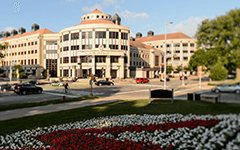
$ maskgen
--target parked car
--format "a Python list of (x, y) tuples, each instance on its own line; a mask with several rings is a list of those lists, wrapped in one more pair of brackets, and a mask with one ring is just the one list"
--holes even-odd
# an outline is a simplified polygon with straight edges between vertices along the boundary
[(104, 80), (100, 80), (96, 82), (95, 81), (95, 85), (101, 86), (104, 85), (114, 85), (114, 83), (109, 81)]
[(234, 92), (238, 94), (240, 93), (240, 86), (237, 84), (220, 84), (222, 85), (212, 88), (211, 91), (214, 92), (218, 93), (221, 92)]
[(7, 83), (8, 84), (5, 84), (1, 85), (1, 91), (4, 92), (12, 90), (12, 87), (11, 89), (12, 85)]
[[(161, 81), (159, 82), (164, 82), (164, 78), (159, 80)], [(166, 78), (166, 81), (170, 81), (170, 79), (168, 78)]]
[[(188, 79), (187, 76), (184, 76), (184, 80), (187, 80)], [(183, 76), (180, 76), (179, 79), (182, 80)]]
[(19, 84), (15, 86), (15, 90), (13, 91), (17, 94), (20, 94), (25, 95), (29, 93), (36, 93), (41, 94), (43, 90), (41, 87), (38, 87), (32, 84), (28, 84), (24, 83), (23, 84)]
[(32, 80), (28, 82), (31, 84), (37, 85), (41, 85), (41, 83), (36, 80)]
[(136, 78), (135, 82), (138, 84), (141, 83), (148, 83), (149, 81), (149, 79), (145, 78)]
[(52, 83), (51, 81), (51, 86), (64, 86), (64, 83), (62, 82), (57, 81), (53, 81)]
[(1, 74), (0, 77), (6, 77), (6, 74)]

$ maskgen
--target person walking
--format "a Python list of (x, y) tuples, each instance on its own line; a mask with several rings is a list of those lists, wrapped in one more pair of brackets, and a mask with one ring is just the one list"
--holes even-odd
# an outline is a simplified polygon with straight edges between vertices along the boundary
[(65, 89), (65, 93), (67, 93), (68, 87), (68, 83), (69, 82), (65, 83), (64, 87)]

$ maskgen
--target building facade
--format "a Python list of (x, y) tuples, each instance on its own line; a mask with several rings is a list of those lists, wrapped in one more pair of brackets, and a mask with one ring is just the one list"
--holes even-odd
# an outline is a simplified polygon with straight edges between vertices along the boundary
[[(164, 35), (156, 35), (155, 37), (153, 32), (149, 31), (147, 37), (142, 37), (141, 33), (136, 33), (136, 41), (134, 38), (130, 38), (130, 28), (121, 25), (121, 18), (116, 14), (112, 17), (108, 14), (103, 13), (96, 9), (94, 11), (81, 17), (81, 23), (75, 26), (64, 29), (57, 33), (51, 31), (45, 28), (40, 30), (37, 24), (32, 25), (31, 32), (26, 32), (25, 28), (20, 28), (18, 31), (14, 30), (10, 33), (6, 32), (4, 38), (0, 42), (1, 44), (8, 43), (9, 47), (1, 53), (5, 56), (0, 65), (2, 66), (6, 74), (9, 76), (10, 72), (10, 66), (17, 64), (21, 64), (26, 74), (30, 74), (37, 78), (41, 78), (41, 73), (44, 69), (48, 69), (48, 74), (52, 77), (60, 77), (83, 78), (88, 77), (91, 73), (100, 78), (118, 78), (141, 77), (152, 78), (156, 77), (163, 72), (164, 54)], [(181, 33), (173, 33), (171, 34), (167, 34), (167, 65), (173, 65), (175, 68), (183, 63), (186, 67), (190, 58), (196, 49), (196, 40), (193, 39)]]
[[(48, 46), (45, 45), (49, 41), (54, 41), (55, 46), (54, 49), (57, 50), (58, 48), (56, 42), (57, 44), (59, 38), (58, 34), (49, 30), (45, 28), (43, 29), (39, 29), (39, 25), (35, 24), (33, 24), (31, 28), (31, 32), (26, 33), (26, 29), (22, 28), (21, 27), (18, 31), (16, 30), (12, 30), (11, 33), (7, 32), (4, 34), (4, 38), (0, 42), (2, 44), (8, 43), (9, 47), (6, 49), (0, 51), (3, 53), (4, 57), (1, 61), (2, 61), (0, 65), (1, 65), (7, 76), (10, 77), (10, 66), (14, 66), (14, 65), (18, 64), (22, 65), (25, 74), (35, 76), (36, 78), (40, 78), (41, 76), (41, 72), (45, 69), (49, 69), (51, 68), (49, 63), (47, 63), (48, 59), (46, 59), (46, 57), (48, 58)], [(55, 69), (55, 70), (51, 71), (54, 77), (54, 72), (57, 72), (57, 65)], [(14, 67), (12, 73), (14, 74), (15, 72)], [(55, 56), (57, 56), (57, 51), (55, 51)], [(55, 58), (53, 57), (49, 57), (50, 59)]]
[(110, 14), (105, 14), (96, 9), (92, 13), (85, 15), (81, 17), (81, 22), (79, 25), (64, 29), (59, 32), (60, 38), (60, 48), (58, 52), (59, 56), (59, 67), (58, 76), (62, 76), (83, 78), (89, 76), (89, 74), (95, 74), (99, 77), (114, 78), (120, 78), (129, 77), (130, 73), (129, 66), (130, 66), (129, 51), (130, 48), (129, 37), (130, 28), (121, 25), (121, 19), (116, 13), (112, 19)]
[[(170, 33), (172, 34), (167, 34), (166, 41), (166, 53), (167, 63), (165, 63), (169, 66), (173, 66), (173, 68), (177, 68), (175, 67), (182, 65), (187, 67), (191, 56), (192, 56), (197, 49), (197, 43), (196, 45), (197, 40), (190, 37), (182, 33)], [(142, 38), (142, 34), (138, 32), (136, 35), (136, 41), (141, 42), (144, 44), (148, 45), (155, 49), (164, 51), (165, 43), (165, 36), (164, 34), (160, 35), (154, 35), (154, 31), (150, 31), (146, 34), (149, 36), (143, 37)]]

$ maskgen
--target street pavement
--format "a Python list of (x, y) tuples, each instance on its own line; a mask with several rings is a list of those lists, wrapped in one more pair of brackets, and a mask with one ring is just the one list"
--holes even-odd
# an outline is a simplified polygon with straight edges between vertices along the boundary
[[(24, 117), (29, 116), (48, 113), (55, 112), (63, 110), (67, 110), (77, 108), (102, 104), (110, 103), (123, 100), (127, 100), (148, 99), (149, 97), (149, 88), (152, 89), (163, 87), (162, 85), (159, 85), (159, 81), (158, 79), (155, 79), (151, 80), (152, 85), (144, 84), (134, 84), (134, 80), (122, 81), (115, 81), (115, 84), (128, 87), (130, 89), (135, 89), (130, 87), (144, 87), (140, 90), (137, 90), (133, 91), (129, 90), (125, 91), (118, 91), (117, 87), (107, 87), (108, 89), (112, 89), (116, 88), (118, 92), (114, 93), (115, 94), (105, 95), (103, 93), (104, 98), (95, 99), (76, 102), (66, 102), (66, 103), (35, 107), (18, 109), (13, 110), (1, 111), (0, 116), (0, 120), (5, 120)], [(187, 100), (187, 93), (193, 93), (201, 91), (210, 92), (211, 86), (207, 86), (207, 82), (203, 82), (201, 88), (198, 87), (198, 82), (194, 82), (192, 83), (188, 82), (187, 81), (185, 86), (179, 86), (175, 88), (174, 95), (174, 99), (178, 99)], [(90, 93), (82, 91), (82, 94), (79, 90), (75, 93), (74, 94), (74, 89), (78, 89), (78, 87), (75, 87), (70, 89), (68, 94), (64, 94), (62, 89), (54, 89), (44, 90), (45, 95), (50, 94), (54, 96), (54, 92), (57, 96), (61, 97), (64, 95), (70, 97), (72, 97), (77, 96), (75, 97), (85, 96), (89, 94)], [(99, 87), (95, 87), (96, 90), (94, 94), (97, 95), (97, 91), (101, 97), (101, 90), (107, 90)], [(84, 83), (77, 82), (72, 84), (85, 84), (85, 80)], [(180, 84), (182, 83), (177, 82), (176, 83), (176, 84)], [(135, 93), (133, 97), (131, 93)], [(42, 96), (44, 94), (39, 94)], [(175, 83), (172, 85), (175, 86)], [(169, 88), (173, 88), (171, 87), (166, 87)]]

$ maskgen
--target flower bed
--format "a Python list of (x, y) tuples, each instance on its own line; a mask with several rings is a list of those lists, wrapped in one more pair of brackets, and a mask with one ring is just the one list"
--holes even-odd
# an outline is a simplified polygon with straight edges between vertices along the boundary
[(48, 127), (40, 128), (31, 131), (27, 130), (0, 137), (0, 149), (8, 149), (9, 148), (14, 149), (18, 148), (25, 149), (95, 149), (240, 149), (240, 114), (236, 115), (232, 114), (228, 115), (218, 115), (214, 116), (210, 115), (204, 115), (200, 116), (191, 114), (186, 116), (179, 114), (171, 114), (169, 115), (132, 115), (110, 116), (88, 120)]

